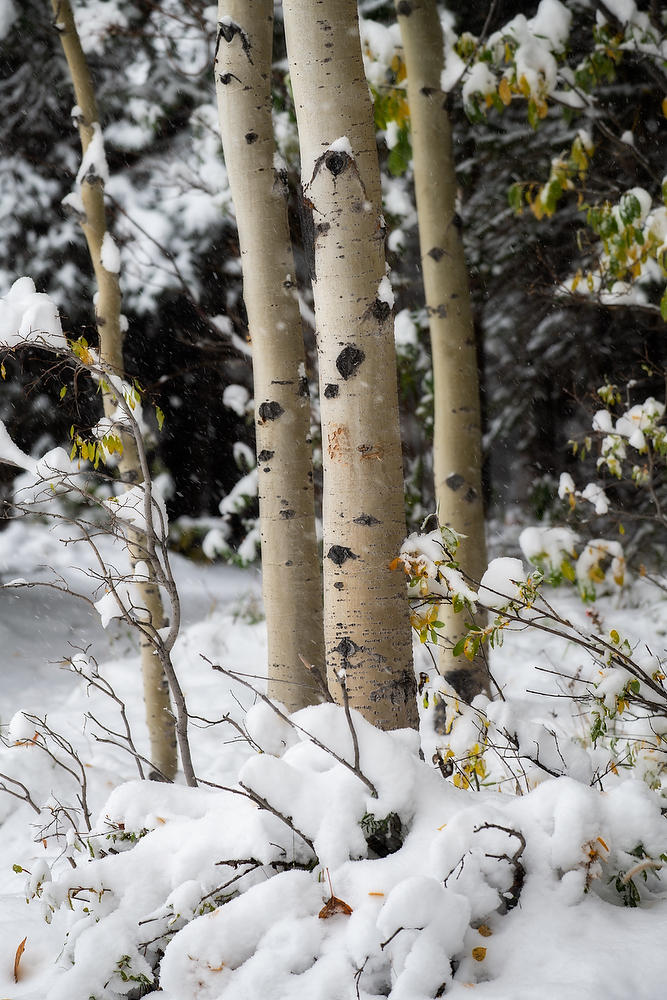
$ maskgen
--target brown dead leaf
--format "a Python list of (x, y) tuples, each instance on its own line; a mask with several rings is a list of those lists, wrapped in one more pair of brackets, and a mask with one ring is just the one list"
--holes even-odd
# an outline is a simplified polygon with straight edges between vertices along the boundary
[(483, 947), (476, 947), (472, 949), (472, 956), (475, 960), (479, 962), (483, 961), (486, 955), (487, 949)]
[(353, 912), (352, 908), (342, 900), (332, 895), (322, 908), (318, 915), (320, 919), (327, 919), (338, 913), (349, 915)]
[(492, 931), (486, 924), (481, 924), (477, 929), (479, 934), (484, 937), (488, 937), (492, 935)]
[(13, 971), (14, 977), (14, 982), (18, 984), (19, 978), (19, 965), (26, 945), (27, 937), (25, 937), (20, 943), (17, 948), (14, 961), (14, 967)]

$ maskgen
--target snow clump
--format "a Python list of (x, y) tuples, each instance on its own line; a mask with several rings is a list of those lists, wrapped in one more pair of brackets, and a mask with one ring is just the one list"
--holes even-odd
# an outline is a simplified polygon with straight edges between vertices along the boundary
[(514, 601), (521, 600), (520, 585), (526, 582), (527, 576), (525, 569), (521, 560), (513, 557), (499, 557), (491, 561), (482, 578), (478, 596), (479, 602), (484, 606), (494, 610), (501, 611), (506, 608)]
[(29, 277), (21, 277), (14, 282), (6, 296), (0, 299), (0, 347), (12, 349), (29, 343), (36, 346), (43, 346), (57, 350), (67, 350), (67, 343), (63, 334), (57, 307), (53, 301), (47, 294), (37, 292), (33, 280)]

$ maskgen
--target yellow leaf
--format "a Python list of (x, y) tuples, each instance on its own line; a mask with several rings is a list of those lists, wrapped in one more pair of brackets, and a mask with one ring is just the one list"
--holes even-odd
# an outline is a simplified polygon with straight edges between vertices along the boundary
[(508, 107), (511, 102), (511, 91), (509, 83), (506, 77), (503, 76), (498, 87), (498, 93), (503, 104)]
[(6, 370), (4, 364), (5, 363), (0, 363), (0, 376), (1, 376), (4, 381), (6, 377)]
[(472, 956), (475, 960), (479, 962), (483, 961), (486, 956), (487, 948), (479, 946), (472, 949)]
[(544, 206), (542, 202), (540, 197), (538, 195), (530, 206), (531, 210), (538, 221), (544, 216)]
[(664, 117), (667, 118), (667, 95), (664, 99), (663, 97), (661, 108), (662, 106), (662, 112)]
[(574, 582), (576, 579), (576, 571), (572, 564), (567, 559), (563, 559), (561, 563), (560, 569), (562, 576), (570, 582)]
[(477, 929), (479, 934), (484, 937), (488, 937), (492, 935), (492, 930), (485, 924), (481, 924)]

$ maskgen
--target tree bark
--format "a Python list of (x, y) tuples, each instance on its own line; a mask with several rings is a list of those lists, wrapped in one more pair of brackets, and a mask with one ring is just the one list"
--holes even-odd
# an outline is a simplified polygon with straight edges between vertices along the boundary
[[(98, 291), (95, 304), (96, 323), (98, 332), (100, 361), (120, 378), (124, 377), (121, 295), (117, 273), (107, 270), (102, 263), (102, 247), (107, 230), (103, 179), (90, 171), (81, 178), (81, 196), (84, 214), (81, 221), (96, 279)], [(175, 728), (167, 681), (160, 661), (148, 636), (141, 634), (140, 647), (146, 718), (150, 743), (150, 758), (160, 773), (171, 780), (177, 768)], [(69, 68), (78, 107), (77, 119), (84, 158), (92, 141), (101, 142), (99, 119), (91, 74), (79, 38), (69, 0), (51, 0), (55, 23)], [(157, 630), (164, 625), (164, 613), (159, 588), (151, 573), (145, 583), (137, 584), (137, 605), (146, 609), (149, 622)], [(141, 466), (135, 442), (131, 434), (125, 433), (122, 437), (123, 451), (119, 465), (120, 477), (129, 485), (143, 482)], [(130, 561), (133, 568), (137, 561), (144, 559), (147, 549), (146, 538), (135, 531), (129, 540)], [(117, 409), (117, 395), (110, 386), (103, 387), (102, 394), (105, 415), (110, 418)]]
[[(466, 535), (457, 553), (464, 571), (478, 583), (487, 565), (481, 473), (482, 451), (478, 367), (467, 271), (461, 232), (461, 221), (456, 211), (456, 184), (451, 129), (441, 79), (444, 62), (443, 36), (435, 0), (395, 0), (406, 66), (422, 271), (431, 340), (434, 393), (434, 472), (439, 521)], [(483, 662), (452, 657), (451, 650), (464, 632), (462, 614), (455, 615), (451, 605), (443, 605), (439, 612), (444, 640), (439, 663), (440, 672), (467, 702), (482, 691), (488, 691), (488, 673)]]
[(380, 183), (372, 110), (363, 67), (355, 0), (284, 0), (283, 13), (300, 142), (304, 236), (309, 255), (317, 326), (324, 476), (323, 523), (324, 547), (324, 622), (328, 678), (332, 695), (342, 701), (341, 682), (345, 684), (350, 705), (382, 728), (417, 727), (417, 716), (410, 627), (404, 580), (388, 568), (405, 535), (404, 501), (391, 295), (385, 278), (384, 223), (381, 212)]
[(321, 579), (315, 527), (309, 396), (301, 321), (295, 289), (295, 270), (287, 216), (286, 177), (274, 168), (275, 147), (272, 123), (271, 69), (273, 24), (273, 0), (218, 0), (219, 20), (215, 70), (221, 137), (239, 233), (245, 302), (252, 345), (264, 604), (268, 636), (268, 693), (292, 711), (321, 700), (321, 692), (303, 661), (324, 670)]

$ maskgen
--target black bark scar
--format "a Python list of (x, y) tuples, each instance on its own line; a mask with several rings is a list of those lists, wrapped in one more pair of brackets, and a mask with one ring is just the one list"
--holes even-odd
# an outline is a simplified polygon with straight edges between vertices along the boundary
[(265, 422), (270, 420), (274, 420), (281, 416), (284, 412), (283, 407), (276, 401), (261, 403), (258, 411), (261, 422)]
[(358, 557), (349, 547), (338, 545), (332, 545), (328, 551), (327, 556), (335, 565), (341, 566), (347, 559), (357, 559)]
[(218, 52), (221, 40), (224, 39), (225, 42), (230, 43), (236, 35), (240, 38), (243, 50), (250, 63), (254, 64), (250, 54), (251, 46), (247, 33), (235, 22), (231, 21), (228, 23), (218, 22), (218, 30), (214, 58), (214, 62), (217, 60)]
[(353, 519), (353, 523), (361, 525), (370, 527), (382, 523), (373, 516), (368, 514), (363, 513), (357, 517)]
[(340, 353), (336, 359), (336, 367), (342, 378), (347, 380), (356, 374), (359, 367), (365, 359), (365, 353), (360, 349), (353, 345), (347, 345)]
[(314, 206), (312, 202), (304, 193), (303, 188), (300, 188), (298, 202), (298, 208), (304, 252), (308, 266), (309, 274), (311, 281), (316, 281), (315, 244), (315, 230), (313, 214)]

